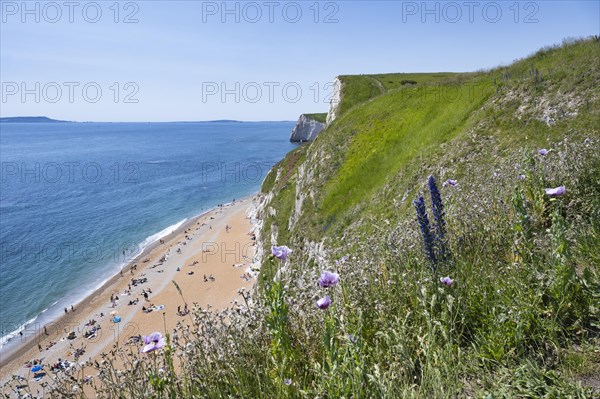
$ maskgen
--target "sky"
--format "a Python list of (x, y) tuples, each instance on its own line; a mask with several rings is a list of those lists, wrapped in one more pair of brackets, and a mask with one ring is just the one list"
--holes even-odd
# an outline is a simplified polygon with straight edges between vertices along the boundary
[(0, 72), (1, 88), (0, 117), (45, 115), (55, 119), (82, 121), (189, 121), (228, 119), (253, 121), (296, 120), (301, 113), (327, 112), (334, 78), (339, 75), (402, 72), (465, 72), (505, 65), (531, 54), (545, 46), (560, 43), (566, 38), (600, 35), (600, 1), (233, 1), (0, 1)]

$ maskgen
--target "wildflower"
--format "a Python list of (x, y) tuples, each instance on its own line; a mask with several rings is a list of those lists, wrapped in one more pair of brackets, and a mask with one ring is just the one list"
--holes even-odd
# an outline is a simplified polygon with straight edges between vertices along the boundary
[(316, 304), (321, 309), (327, 309), (331, 304), (331, 300), (329, 296), (327, 294), (325, 297), (318, 300)]
[(288, 386), (292, 384), (292, 380), (290, 378), (286, 378), (285, 380), (284, 378), (284, 384)]
[(588, 138), (587, 137), (584, 141), (584, 144), (589, 144), (590, 143), (590, 139)]
[(339, 282), (339, 274), (327, 271), (324, 271), (318, 280), (318, 284), (322, 287), (326, 288), (331, 287), (335, 285)]
[(284, 245), (285, 246), (273, 246), (272, 249), (272, 254), (277, 258), (282, 260), (286, 260), (288, 256), (292, 253), (291, 249)]
[(545, 149), (539, 149), (538, 152), (538, 154), (544, 156), (548, 154), (549, 150)]
[(432, 204), (433, 216), (435, 224), (433, 225), (435, 236), (437, 249), (440, 250), (438, 254), (443, 261), (446, 255), (445, 230), (445, 223), (444, 216), (445, 216), (443, 204), (440, 193), (437, 187), (434, 177), (430, 176), (428, 180), (428, 184), (431, 196)]
[(566, 192), (566, 187), (564, 186), (559, 186), (561, 187), (551, 188), (547, 188), (546, 187), (545, 192), (548, 196), (555, 197), (564, 195)]
[(448, 276), (440, 278), (440, 282), (448, 286), (452, 286), (454, 282), (455, 281)]
[(521, 174), (522, 175), (517, 175), (517, 179), (520, 180), (525, 180), (526, 178), (526, 176)]
[(417, 200), (413, 201), (416, 210), (417, 216), (417, 220), (419, 224), (421, 231), (425, 249), (426, 256), (431, 263), (435, 265), (436, 259), (434, 249), (433, 237), (431, 233), (430, 226), (427, 214), (425, 210), (424, 198), (420, 195)]
[(155, 350), (160, 349), (166, 346), (166, 341), (159, 332), (155, 332), (148, 336), (144, 336), (143, 341), (145, 345), (140, 352), (145, 353), (151, 352)]
[(358, 339), (358, 337), (356, 335), (352, 334), (348, 334), (348, 338), (350, 341), (350, 342), (354, 344), (357, 343)]
[(500, 174), (496, 172), (494, 172), (493, 175), (494, 178), (496, 178), (500, 177)]
[(442, 183), (442, 187), (446, 187), (448, 185), (452, 186), (456, 186), (458, 185), (457, 181), (452, 179), (449, 179)]

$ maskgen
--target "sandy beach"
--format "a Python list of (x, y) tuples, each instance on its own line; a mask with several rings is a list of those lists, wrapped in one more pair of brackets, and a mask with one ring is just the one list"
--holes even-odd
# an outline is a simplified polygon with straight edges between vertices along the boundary
[[(37, 327), (36, 331), (23, 336), (20, 345), (11, 352), (0, 353), (1, 384), (14, 375), (22, 376), (34, 389), (44, 382), (51, 383), (51, 372), (45, 366), (46, 375), (36, 382), (30, 363), (40, 359), (44, 365), (56, 363), (60, 360), (80, 363), (98, 358), (101, 353), (108, 352), (115, 343), (126, 344), (132, 336), (148, 335), (156, 331), (163, 333), (172, 331), (178, 321), (188, 320), (183, 314), (186, 307), (191, 311), (195, 303), (203, 308), (209, 305), (214, 309), (223, 309), (242, 299), (238, 292), (240, 288), (250, 289), (255, 281), (250, 269), (254, 252), (254, 243), (251, 231), (252, 227), (248, 214), (254, 198), (246, 198), (216, 208), (188, 221), (178, 229), (148, 248), (125, 268), (95, 292), (54, 323)], [(87, 338), (83, 335), (89, 334), (95, 327), (97, 332)], [(181, 288), (182, 296), (177, 290), (173, 281)], [(75, 359), (76, 351), (83, 352)], [(120, 322), (115, 322), (114, 317), (120, 318)], [(145, 313), (150, 307), (153, 311)]]

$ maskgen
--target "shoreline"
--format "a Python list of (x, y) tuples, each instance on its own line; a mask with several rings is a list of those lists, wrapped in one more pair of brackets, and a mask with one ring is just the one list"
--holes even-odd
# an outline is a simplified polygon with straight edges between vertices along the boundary
[[(209, 209), (184, 221), (178, 228), (157, 239), (142, 250), (142, 252), (122, 267), (120, 271), (107, 278), (103, 284), (89, 293), (80, 301), (74, 304), (74, 310), (45, 323), (48, 329), (49, 334), (44, 334), (44, 326), (34, 321), (23, 332), (30, 332), (21, 337), (17, 335), (10, 340), (26, 341), (18, 343), (7, 342), (7, 348), (0, 351), (0, 367), (3, 371), (0, 380), (7, 380), (6, 369), (13, 368), (16, 362), (36, 349), (38, 345), (50, 339), (54, 336), (65, 336), (68, 330), (75, 330), (82, 331), (84, 321), (93, 317), (81, 317), (85, 315), (89, 316), (89, 309), (95, 305), (97, 298), (107, 295), (118, 287), (121, 282), (129, 281), (131, 277), (138, 276), (151, 267), (153, 262), (144, 262), (145, 259), (153, 258), (158, 259), (160, 254), (178, 244), (177, 240), (187, 231), (198, 225), (212, 214), (225, 211), (236, 205), (247, 204), (247, 213), (256, 197), (256, 193)], [(132, 268), (138, 268), (137, 272), (133, 274)]]

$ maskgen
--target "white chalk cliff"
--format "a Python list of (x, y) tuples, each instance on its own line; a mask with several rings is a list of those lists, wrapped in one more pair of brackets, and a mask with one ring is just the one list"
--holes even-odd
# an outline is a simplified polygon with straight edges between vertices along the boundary
[(325, 124), (310, 118), (306, 115), (302, 114), (292, 132), (290, 139), (291, 142), (304, 142), (313, 141), (320, 132), (325, 128)]

